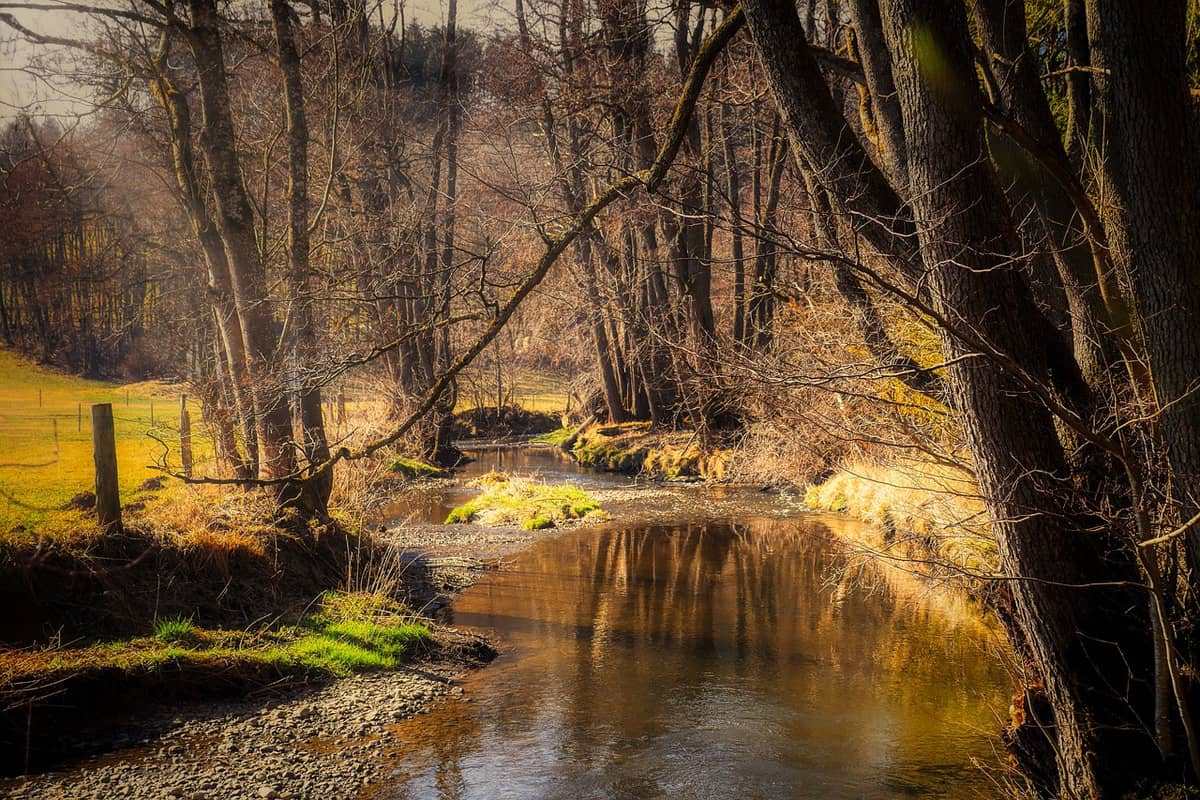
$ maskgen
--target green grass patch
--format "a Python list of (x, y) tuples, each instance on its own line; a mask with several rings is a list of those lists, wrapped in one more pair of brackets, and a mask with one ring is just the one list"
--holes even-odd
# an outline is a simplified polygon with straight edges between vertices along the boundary
[(194, 631), (194, 625), (190, 619), (180, 618), (158, 619), (154, 626), (154, 638), (165, 643), (175, 643), (185, 641), (191, 637)]
[(536, 443), (540, 443), (552, 445), (557, 447), (562, 445), (569, 439), (573, 432), (567, 428), (560, 428), (556, 430), (536, 436), (531, 440)]
[(362, 671), (394, 668), (416, 647), (429, 641), (430, 633), (424, 625), (413, 623), (394, 624), (370, 621), (345, 621), (322, 625), (271, 655), (285, 663), (291, 659), (307, 668), (339, 676)]
[(203, 629), (184, 619), (159, 620), (152, 636), (80, 647), (39, 650), (0, 651), (0, 670), (15, 683), (48, 674), (114, 668), (129, 672), (144, 672), (168, 667), (212, 665), (224, 669), (269, 666), (282, 673), (313, 674), (340, 677), (357, 672), (394, 668), (431, 641), (431, 633), (411, 612), (383, 595), (327, 593), (317, 608), (294, 625), (284, 625), (258, 631)]
[(516, 525), (531, 530), (541, 530), (569, 520), (604, 517), (598, 503), (578, 486), (571, 484), (549, 485), (532, 480), (493, 472), (477, 480), (484, 491), (478, 496), (452, 510), (446, 520), (447, 524), (474, 522), (485, 525)]

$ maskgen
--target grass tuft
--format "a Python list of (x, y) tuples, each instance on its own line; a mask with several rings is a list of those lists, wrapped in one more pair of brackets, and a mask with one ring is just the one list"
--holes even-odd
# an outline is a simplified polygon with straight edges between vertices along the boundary
[(158, 619), (154, 625), (154, 637), (161, 642), (168, 643), (177, 643), (189, 640), (193, 637), (194, 627), (191, 619), (179, 618)]
[(604, 515), (598, 503), (578, 486), (572, 484), (548, 485), (537, 481), (499, 473), (490, 473), (478, 479), (477, 484), (484, 490), (479, 496), (453, 509), (446, 519), (447, 524), (474, 522), (485, 525), (517, 525), (529, 530), (542, 530), (567, 521), (588, 518), (599, 519)]

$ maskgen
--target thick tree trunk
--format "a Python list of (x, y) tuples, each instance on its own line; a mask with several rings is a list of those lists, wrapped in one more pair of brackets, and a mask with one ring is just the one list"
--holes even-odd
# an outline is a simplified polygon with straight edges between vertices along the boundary
[(215, 0), (188, 0), (192, 26), (188, 31), (188, 41), (198, 74), (203, 118), (200, 140), (209, 175), (217, 222), (229, 266), (232, 288), (246, 344), (246, 371), (255, 406), (260, 469), (267, 478), (278, 478), (293, 473), (295, 461), (291, 448), (291, 421), (284, 382), (280, 379), (272, 306), (267, 290), (265, 269), (257, 249), (252, 212), (242, 180), (224, 62), (220, 25)]
[[(1013, 259), (1019, 251), (1003, 197), (985, 160), (980, 104), (967, 51), (970, 40), (962, 8), (954, 1), (887, 0), (883, 5), (885, 29), (893, 53), (914, 53), (918, 58), (897, 61), (895, 73), (910, 155), (910, 175), (922, 254), (929, 269), (934, 305), (950, 326), (943, 337), (953, 389), (975, 459), (976, 475), (991, 510), (1004, 573), (1011, 577), (1013, 634), (1026, 650), (1054, 714), (1048, 730), (1056, 756), (1056, 793), (1065, 798), (1114, 797), (1156, 766), (1154, 744), (1138, 720), (1145, 718), (1151, 655), (1145, 596), (1135, 588), (1140, 577), (1127, 550), (1093, 527), (1096, 521), (1074, 506), (1069, 471), (1049, 411), (1009, 364), (1047, 386), (1050, 367), (1034, 338), (1038, 336), (1037, 312)], [(980, 347), (993, 353), (980, 358)]]
[[(293, 359), (299, 374), (298, 396), (303, 452), (310, 465), (318, 465), (328, 460), (330, 453), (324, 425), (320, 387), (311, 373), (317, 351), (310, 255), (308, 200), (308, 129), (301, 76), (301, 66), (292, 23), (292, 12), (287, 0), (270, 0), (271, 11), (279, 65), (282, 77), (288, 151), (288, 223), (290, 318), (289, 340)], [(332, 470), (326, 470), (318, 477), (299, 481), (297, 499), (308, 511), (324, 514), (332, 487)]]
[[(1112, 0), (1087, 0), (1088, 25), (1092, 27), (1092, 59), (1105, 121), (1105, 181), (1117, 209), (1110, 215), (1109, 238), (1118, 257), (1123, 259), (1133, 287), (1170, 465), (1170, 481), (1182, 521), (1193, 517), (1200, 506), (1200, 355), (1200, 150), (1187, 75), (1185, 40), (1185, 2), (1166, 3), (1152, 13)], [(1186, 536), (1192, 575), (1200, 574), (1200, 529), (1194, 527)]]

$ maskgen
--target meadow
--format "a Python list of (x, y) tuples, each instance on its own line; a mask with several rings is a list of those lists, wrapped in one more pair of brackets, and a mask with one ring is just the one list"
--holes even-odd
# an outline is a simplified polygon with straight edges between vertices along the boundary
[[(187, 386), (152, 380), (126, 384), (80, 378), (30, 361), (9, 350), (0, 348), (0, 533), (56, 532), (87, 526), (91, 517), (67, 506), (77, 495), (94, 489), (91, 404), (112, 403), (114, 415), (122, 502), (136, 500), (136, 490), (148, 480), (160, 476), (164, 457), (171, 468), (179, 469), (179, 402)], [(331, 440), (336, 442), (373, 433), (383, 422), (384, 405), (370, 386), (352, 380), (345, 388), (346, 420), (338, 422), (335, 405), (330, 401), (326, 417)], [(520, 376), (512, 392), (525, 406), (540, 410), (562, 410), (567, 400), (560, 384), (551, 377), (534, 374)], [(189, 399), (196, 470), (202, 473), (214, 470), (212, 442), (201, 416), (198, 400)], [(465, 392), (459, 397), (459, 411), (469, 408), (477, 397)], [(328, 392), (326, 400), (332, 400), (336, 392)]]
[[(158, 475), (165, 449), (153, 436), (171, 444), (170, 464), (178, 469), (179, 398), (185, 387), (154, 381), (126, 384), (78, 378), (31, 362), (8, 350), (0, 350), (0, 531), (73, 520), (79, 517), (65, 508), (74, 496), (94, 488), (92, 445), (91, 404), (112, 403), (115, 423), (120, 487), (123, 500), (131, 497), (138, 486)], [(193, 425), (193, 447), (198, 465), (211, 457), (212, 447), (200, 420), (199, 403), (189, 400), (189, 411)]]

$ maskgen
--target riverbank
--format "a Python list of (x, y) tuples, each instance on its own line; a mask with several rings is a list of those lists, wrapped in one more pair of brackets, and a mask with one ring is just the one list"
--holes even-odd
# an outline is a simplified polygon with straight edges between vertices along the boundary
[[(106, 754), (93, 756), (64, 770), (0, 782), (0, 792), (13, 798), (108, 798), (218, 800), (237, 798), (351, 798), (380, 779), (379, 762), (386, 755), (388, 726), (421, 713), (441, 697), (461, 693), (458, 683), (465, 671), (487, 660), (476, 638), (442, 630), (438, 653), (412, 662), (397, 670), (349, 677), (324, 686), (291, 692), (273, 686), (250, 698), (225, 703), (179, 706), (126, 717), (120, 726), (105, 732), (114, 748)], [(95, 732), (81, 730), (64, 734), (81, 747), (96, 746)]]
[(848, 542), (870, 556), (898, 564), (932, 579), (955, 579), (987, 601), (995, 587), (986, 579), (997, 571), (997, 552), (982, 499), (972, 476), (961, 468), (909, 456), (887, 462), (839, 457), (832, 461), (826, 455), (797, 459), (793, 453), (772, 456), (768, 443), (750, 440), (725, 448), (702, 448), (694, 431), (661, 431), (644, 422), (615, 425), (588, 423), (574, 429), (560, 429), (540, 439), (559, 447), (585, 467), (667, 481), (688, 480), (764, 485), (784, 497), (800, 495), (802, 506), (813, 511), (841, 514), (868, 524), (848, 527)]
[[(82, 749), (68, 747), (63, 757), (76, 760), (68, 768), (0, 786), (20, 797), (249, 797), (288, 796), (357, 797), (383, 776), (391, 726), (432, 709), (441, 698), (457, 694), (463, 678), (493, 655), (490, 644), (436, 624), (453, 598), (493, 568), (500, 567), (529, 546), (583, 525), (598, 531), (610, 526), (708, 524), (715, 520), (792, 517), (805, 509), (796, 491), (777, 487), (768, 490), (722, 482), (648, 481), (583, 474), (588, 498), (617, 521), (563, 519), (556, 530), (529, 530), (516, 525), (438, 524), (446, 512), (432, 509), (430, 518), (374, 529), (363, 539), (382, 552), (400, 554), (389, 570), (408, 604), (430, 629), (432, 645), (390, 670), (336, 679), (280, 675), (236, 691), (250, 694), (238, 700), (208, 695), (204, 707), (172, 695), (166, 709), (141, 709), (88, 730), (85, 726), (65, 726)], [(407, 493), (462, 491), (461, 482), (442, 477), (406, 483)], [(487, 458), (473, 466), (476, 471), (492, 469)], [(846, 526), (832, 526), (843, 539)], [(125, 795), (112, 788), (133, 786)], [(334, 549), (348, 550), (349, 538)], [(88, 758), (88, 750), (109, 754)]]

